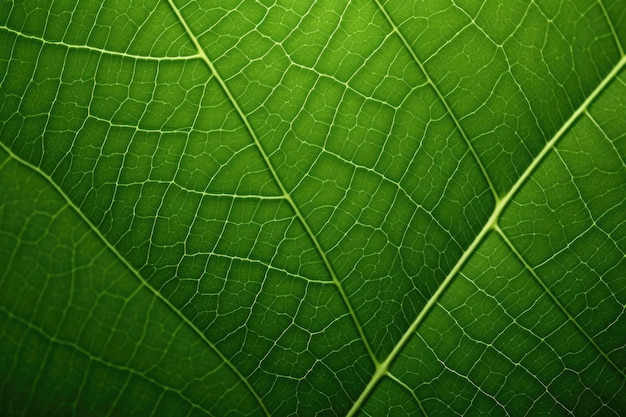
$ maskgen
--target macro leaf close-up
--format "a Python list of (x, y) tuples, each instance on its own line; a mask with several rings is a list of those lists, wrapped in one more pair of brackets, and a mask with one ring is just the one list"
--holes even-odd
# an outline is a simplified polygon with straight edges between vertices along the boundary
[(0, 416), (456, 416), (625, 416), (626, 410), (626, 6), (625, 0), (134, 0), (128, 1), (0, 0)]

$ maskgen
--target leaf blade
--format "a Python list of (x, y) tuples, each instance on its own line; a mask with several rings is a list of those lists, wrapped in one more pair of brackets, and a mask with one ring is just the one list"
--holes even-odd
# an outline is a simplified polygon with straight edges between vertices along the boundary
[[(44, 173), (108, 245), (154, 290), (150, 306), (160, 299), (230, 362), (241, 383), (257, 394), (258, 409), (246, 402), (246, 413), (291, 414), (378, 412), (419, 408), (423, 414), (482, 410), (507, 414), (523, 405), (542, 411), (586, 413), (595, 405), (617, 413), (625, 406), (617, 399), (623, 388), (621, 329), (619, 270), (623, 261), (623, 121), (618, 72), (624, 62), (622, 42), (624, 15), (619, 2), (562, 5), (488, 1), (480, 4), (436, 2), (282, 3), (242, 2), (233, 8), (180, 2), (178, 17), (164, 1), (134, 5), (43, 2), (37, 6), (13, 3), (0, 14), (2, 40), (9, 46), (0, 53), (2, 103), (0, 121), (3, 148)], [(563, 299), (560, 308), (541, 307), (558, 322), (556, 333), (572, 339), (572, 347), (539, 338), (517, 322), (524, 315), (511, 306), (480, 310), (494, 299), (487, 279), (502, 272), (518, 282), (547, 279), (543, 290), (529, 289), (541, 306)], [(433, 394), (419, 380), (433, 374), (417, 360), (435, 350), (452, 371), (439, 374), (452, 383)], [(31, 369), (22, 400), (49, 398), (37, 370), (60, 366), (48, 349)], [(28, 227), (4, 235), (5, 283), (17, 286), (22, 276), (12, 267), (25, 250), (14, 248), (15, 237), (39, 229)], [(79, 394), (75, 407), (88, 406), (88, 397), (124, 404), (120, 412), (134, 409), (126, 399), (140, 383), (129, 376), (119, 382), (120, 392)], [(67, 260), (81, 249), (62, 244), (35, 246), (48, 275), (57, 253)], [(510, 374), (528, 381), (528, 390), (499, 384), (501, 375), (482, 360), (488, 350)], [(574, 185), (565, 189), (540, 172), (558, 154)], [(510, 367), (516, 348), (502, 340), (507, 335), (524, 347), (538, 340), (538, 359)], [(0, 306), (14, 334), (22, 334), (28, 323), (12, 317), (11, 308), (31, 308), (4, 298)], [(421, 354), (414, 349), (437, 313), (442, 317), (438, 330), (450, 340), (430, 336)], [(499, 336), (480, 330), (498, 310), (508, 322)], [(236, 410), (237, 404), (224, 400), (232, 390), (218, 382), (210, 387), (211, 397), (229, 403), (221, 411)], [(559, 362), (577, 370), (582, 358), (590, 358), (599, 370), (558, 373)], [(553, 274), (576, 277), (575, 291), (566, 289), (566, 279), (549, 284)], [(579, 402), (557, 387), (568, 384), (588, 397)], [(0, 203), (0, 214), (15, 210), (15, 193)], [(120, 331), (126, 312), (102, 320)], [(587, 138), (612, 137), (611, 145), (587, 146)], [(41, 311), (61, 309), (66, 301), (41, 302)], [(478, 358), (473, 369), (463, 359), (463, 349)], [(606, 192), (595, 193), (590, 178), (599, 178)], [(475, 310), (468, 312), (458, 303), (464, 293)], [(554, 217), (545, 237), (533, 234)], [(13, 343), (9, 355), (22, 355), (22, 344)], [(462, 321), (476, 313), (483, 324)], [(200, 415), (214, 409), (191, 404)], [(563, 210), (559, 192), (571, 196)], [(478, 258), (492, 269), (474, 268)], [(132, 339), (140, 346), (144, 337), (135, 332)], [(441, 326), (453, 315), (450, 332)], [(579, 309), (582, 298), (595, 307)], [(13, 220), (5, 214), (1, 230)], [(534, 203), (517, 207), (523, 197)], [(550, 244), (526, 246), (542, 239)], [(564, 247), (553, 252), (552, 242)]]

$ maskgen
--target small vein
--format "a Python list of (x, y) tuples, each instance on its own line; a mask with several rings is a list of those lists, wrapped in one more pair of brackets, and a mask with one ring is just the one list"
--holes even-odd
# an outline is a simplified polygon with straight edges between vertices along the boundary
[(405, 383), (393, 374), (389, 372), (388, 371), (387, 376), (397, 384), (409, 392), (418, 405), (424, 417), (428, 417), (428, 414), (424, 408), (421, 401), (419, 399), (413, 390)]
[(238, 261), (260, 266), (268, 270), (278, 272), (282, 274), (289, 275), (302, 280), (302, 281), (313, 284), (328, 285), (333, 285), (333, 281), (314, 279), (310, 278), (298, 273), (295, 273), (284, 268), (280, 268), (262, 260), (237, 256), (215, 252), (216, 251), (204, 252), (200, 251), (200, 252), (195, 253), (199, 255), (208, 255), (212, 257), (234, 261)]
[(5, 26), (0, 26), (0, 30), (4, 30), (19, 37), (37, 41), (45, 45), (49, 45), (62, 46), (68, 49), (79, 50), (84, 50), (97, 53), (102, 55), (106, 55), (119, 57), (141, 61), (155, 61), (159, 62), (168, 61), (184, 61), (198, 59), (201, 57), (197, 54), (186, 56), (168, 56), (158, 57), (137, 55), (128, 53), (108, 50), (87, 45), (82, 45), (70, 44), (60, 41), (53, 41), (37, 36), (24, 34), (12, 28)]
[(150, 291), (153, 295), (168, 307), (195, 333), (210, 347), (227, 366), (242, 382), (261, 406), (268, 417), (269, 413), (259, 396), (247, 380), (220, 350), (209, 340), (205, 334), (167, 299), (162, 294), (149, 284), (146, 280), (121, 254), (116, 247), (111, 244), (100, 231), (84, 214), (52, 178), (35, 166), (20, 157), (1, 141), (0, 147), (10, 155), (14, 160), (42, 176), (67, 203), (70, 208), (77, 214), (102, 242), (120, 261), (127, 269), (127, 270), (139, 280), (140, 284)]
[(240, 106), (224, 80), (217, 70), (213, 63), (209, 58), (201, 45), (179, 10), (172, 0), (167, 0), (170, 6), (183, 26), (189, 37), (197, 49), (199, 54), (224, 92), (235, 109), (239, 117), (244, 124), (260, 153), (273, 178), (312, 242), (320, 256), (328, 272), (331, 276), (332, 280), (339, 292), (342, 300), (346, 307), (369, 356), (374, 365), (378, 365), (378, 361), (365, 335), (364, 330), (348, 297), (337, 275), (319, 241), (302, 213), (281, 180), (268, 155), (261, 143), (259, 138), (243, 110)]

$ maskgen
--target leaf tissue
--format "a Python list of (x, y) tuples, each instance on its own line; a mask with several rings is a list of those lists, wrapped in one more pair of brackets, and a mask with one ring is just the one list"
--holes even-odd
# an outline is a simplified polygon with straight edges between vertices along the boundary
[(8, 416), (502, 416), (626, 416), (626, 5), (623, 0), (357, 0), (353, 1), (237, 0), (136, 0), (130, 1), (4, 0), (0, 2), (0, 414)]

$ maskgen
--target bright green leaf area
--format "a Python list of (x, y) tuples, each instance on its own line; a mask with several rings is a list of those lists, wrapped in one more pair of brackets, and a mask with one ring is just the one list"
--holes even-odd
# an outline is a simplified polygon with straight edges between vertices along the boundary
[(289, 416), (626, 415), (626, 5), (623, 0), (503, 0), (209, 1), (181, 0), (105, 1), (27, 0), (0, 2), (0, 414), (6, 416)]

